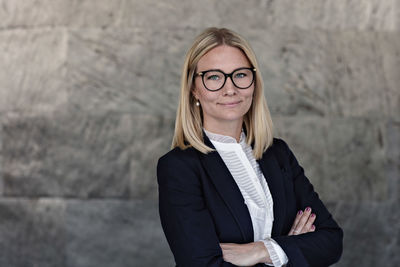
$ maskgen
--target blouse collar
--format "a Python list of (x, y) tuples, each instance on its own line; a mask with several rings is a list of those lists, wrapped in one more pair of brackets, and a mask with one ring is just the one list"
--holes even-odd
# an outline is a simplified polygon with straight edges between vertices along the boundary
[[(211, 141), (223, 143), (233, 143), (238, 144), (238, 143), (234, 137), (229, 136), (213, 133), (203, 128), (204, 131), (207, 136)], [(243, 130), (243, 128), (240, 135), (239, 145), (245, 142), (246, 138), (246, 136)]]

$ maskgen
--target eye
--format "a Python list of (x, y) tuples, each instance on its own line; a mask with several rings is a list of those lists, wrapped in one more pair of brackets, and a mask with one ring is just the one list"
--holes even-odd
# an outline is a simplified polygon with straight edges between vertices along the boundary
[(235, 78), (244, 78), (248, 75), (247, 74), (243, 72), (238, 72), (240, 73), (236, 73), (234, 77)]
[(214, 75), (207, 76), (207, 80), (215, 80), (215, 81), (220, 79), (221, 77), (218, 75), (214, 74)]

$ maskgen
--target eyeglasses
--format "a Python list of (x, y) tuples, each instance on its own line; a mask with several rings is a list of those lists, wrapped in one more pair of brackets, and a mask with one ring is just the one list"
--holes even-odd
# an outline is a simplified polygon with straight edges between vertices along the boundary
[(209, 70), (197, 73), (196, 75), (202, 77), (202, 81), (205, 88), (210, 91), (217, 91), (221, 89), (225, 85), (227, 77), (230, 77), (232, 82), (237, 88), (242, 89), (247, 89), (253, 84), (256, 70), (255, 68), (239, 68), (228, 74), (220, 70)]

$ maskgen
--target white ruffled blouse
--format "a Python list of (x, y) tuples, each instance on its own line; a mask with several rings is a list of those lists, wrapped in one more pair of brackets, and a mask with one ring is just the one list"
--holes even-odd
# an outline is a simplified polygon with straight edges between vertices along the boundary
[(274, 217), (273, 212), (273, 200), (266, 180), (253, 154), (251, 146), (246, 143), (246, 135), (242, 130), (239, 143), (233, 137), (212, 133), (204, 129), (205, 133), (212, 143), (223, 160), (238, 186), (248, 208), (252, 222), (254, 235), (254, 242), (261, 241), (264, 243), (269, 253), (274, 266), (283, 266), (289, 261), (285, 253), (275, 240), (271, 239), (271, 234)]

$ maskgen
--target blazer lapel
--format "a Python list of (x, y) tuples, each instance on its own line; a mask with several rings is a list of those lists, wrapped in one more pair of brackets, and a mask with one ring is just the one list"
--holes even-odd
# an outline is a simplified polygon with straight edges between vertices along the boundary
[[(233, 217), (237, 223), (241, 232), (243, 238), (243, 242), (248, 242), (254, 239), (254, 234), (250, 215), (240, 190), (222, 159), (216, 150), (207, 154), (199, 153), (201, 160), (206, 171), (221, 197), (231, 212)], [(216, 149), (208, 138), (203, 131), (204, 140), (205, 144), (210, 147)]]
[(276, 236), (280, 235), (283, 225), (286, 212), (286, 203), (285, 190), (283, 182), (283, 178), (281, 170), (276, 157), (273, 153), (271, 146), (263, 155), (263, 157), (258, 161), (261, 169), (266, 179), (272, 196), (273, 202), (274, 221), (271, 236)]

